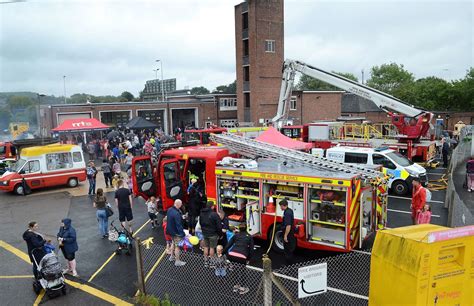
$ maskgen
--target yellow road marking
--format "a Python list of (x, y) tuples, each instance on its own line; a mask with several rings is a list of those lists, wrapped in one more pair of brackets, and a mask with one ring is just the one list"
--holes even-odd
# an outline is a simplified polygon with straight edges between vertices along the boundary
[(0, 247), (2, 247), (8, 251), (9, 251), (21, 259), (25, 261), (29, 264), (31, 265), (30, 259), (28, 255), (24, 252), (17, 248), (1, 240), (0, 241)]
[[(105, 267), (116, 254), (115, 251), (101, 266), (89, 279), (88, 282), (91, 282)], [(148, 220), (131, 236), (135, 237), (150, 221), (151, 220)]]
[(0, 276), (0, 279), (12, 279), (29, 278), (33, 278), (33, 275), (12, 275), (10, 276)]
[(145, 284), (146, 282), (149, 278), (153, 272), (154, 272), (158, 265), (161, 261), (165, 255), (166, 254), (166, 250), (164, 251), (163, 251), (162, 255), (161, 255), (153, 266), (147, 274), (144, 280)]
[[(145, 284), (149, 278), (153, 272), (154, 272), (158, 265), (166, 254), (166, 250), (164, 250), (162, 254), (155, 263), (147, 274), (144, 280)], [(135, 295), (136, 296), (138, 296), (139, 292), (139, 290), (138, 289)]]
[(134, 305), (114, 296), (107, 293), (94, 288), (86, 284), (83, 284), (72, 281), (67, 279), (66, 282), (69, 285), (78, 289), (86, 292), (103, 300), (111, 303), (115, 305)]
[(104, 263), (89, 279), (88, 282), (91, 282), (97, 275), (110, 261), (116, 254), (115, 251)]
[(133, 234), (132, 236), (134, 237), (147, 225), (150, 221), (150, 219), (146, 222), (134, 233)]
[(33, 306), (36, 306), (40, 304), (45, 294), (45, 290), (43, 288), (38, 295), (35, 301), (34, 302)]
[[(112, 295), (94, 288), (86, 284), (82, 284), (66, 279), (66, 283), (71, 286), (109, 302), (118, 305), (133, 305)], [(0, 241), (0, 246), (9, 251), (21, 259), (25, 261), (29, 264), (31, 264), (29, 260), (29, 256), (27, 254), (20, 250), (1, 240)], [(38, 295), (34, 305), (38, 305), (44, 295), (44, 290)]]

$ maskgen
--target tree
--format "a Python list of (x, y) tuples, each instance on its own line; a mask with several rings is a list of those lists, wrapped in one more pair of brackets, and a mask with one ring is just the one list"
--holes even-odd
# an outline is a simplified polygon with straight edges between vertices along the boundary
[(413, 74), (404, 69), (404, 65), (399, 65), (395, 63), (391, 63), (389, 64), (384, 64), (380, 66), (376, 66), (372, 67), (371, 72), (371, 78), (367, 82), (368, 86), (402, 99), (410, 98), (410, 91), (412, 88), (415, 79), (414, 78)]
[(123, 92), (122, 93), (120, 97), (124, 98), (126, 102), (127, 101), (132, 101), (134, 98), (133, 94), (129, 93), (131, 92), (125, 91)]
[(454, 94), (453, 85), (442, 79), (432, 76), (416, 80), (410, 93), (411, 98), (409, 101), (415, 105), (432, 111), (437, 110), (439, 111), (446, 110), (449, 105), (454, 106), (448, 101), (452, 101)]
[(474, 110), (474, 68), (471, 67), (467, 72), (464, 79), (458, 80), (452, 82), (453, 86), (453, 99), (452, 103), (455, 105), (455, 109), (459, 110), (463, 110), (467, 111)]
[(193, 87), (191, 90), (191, 94), (196, 95), (210, 94), (209, 93), (211, 92), (208, 89), (202, 86), (198, 86), (200, 87)]
[(213, 93), (220, 93), (235, 94), (236, 92), (236, 81), (235, 81), (227, 85), (225, 85), (217, 86), (215, 90), (213, 90)]
[[(297, 90), (312, 90), (325, 91), (342, 90), (339, 88), (322, 81), (309, 76), (303, 74), (299, 80), (296, 86)], [(335, 71), (331, 72), (334, 73), (356, 82), (358, 82), (358, 79), (354, 74), (350, 73), (333, 72)]]
[(23, 96), (12, 96), (7, 100), (7, 105), (10, 111), (12, 112), (21, 110), (25, 110), (29, 107), (35, 104), (31, 98)]

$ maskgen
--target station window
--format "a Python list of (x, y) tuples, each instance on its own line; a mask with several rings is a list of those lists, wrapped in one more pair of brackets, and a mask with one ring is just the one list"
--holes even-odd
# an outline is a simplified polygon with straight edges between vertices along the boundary
[(220, 110), (224, 111), (233, 110), (237, 110), (237, 98), (220, 98), (219, 100)]
[(290, 110), (297, 110), (297, 100), (296, 96), (292, 96), (290, 100)]
[(269, 52), (274, 53), (275, 51), (275, 40), (265, 40), (265, 52)]

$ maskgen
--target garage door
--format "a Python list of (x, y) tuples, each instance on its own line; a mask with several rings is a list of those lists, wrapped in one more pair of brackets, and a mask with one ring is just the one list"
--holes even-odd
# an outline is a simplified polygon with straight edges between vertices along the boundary
[(58, 117), (58, 126), (64, 122), (64, 120), (72, 119), (87, 118), (91, 119), (91, 113), (63, 113), (57, 115)]

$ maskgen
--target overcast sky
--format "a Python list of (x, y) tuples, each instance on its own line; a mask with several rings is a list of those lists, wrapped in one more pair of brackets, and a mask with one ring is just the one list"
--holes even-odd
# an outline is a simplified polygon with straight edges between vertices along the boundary
[[(0, 4), (0, 91), (30, 91), (63, 96), (63, 76), (66, 75), (66, 96), (76, 93), (88, 93), (96, 95), (118, 95), (125, 89), (135, 95), (143, 88), (146, 80), (154, 78), (157, 58), (163, 60), (164, 78), (177, 78), (177, 88), (203, 86), (212, 89), (219, 85), (231, 83), (235, 78), (234, 5), (243, 1), (229, 0), (215, 0), (91, 1), (54, 1), (40, 0)], [(285, 0), (285, 57), (300, 60), (324, 69), (352, 73), (360, 77), (363, 68), (367, 73), (372, 66), (392, 62), (402, 64), (418, 78), (433, 75), (448, 79), (464, 78), (467, 69), (473, 65), (473, 1), (391, 1)]]

